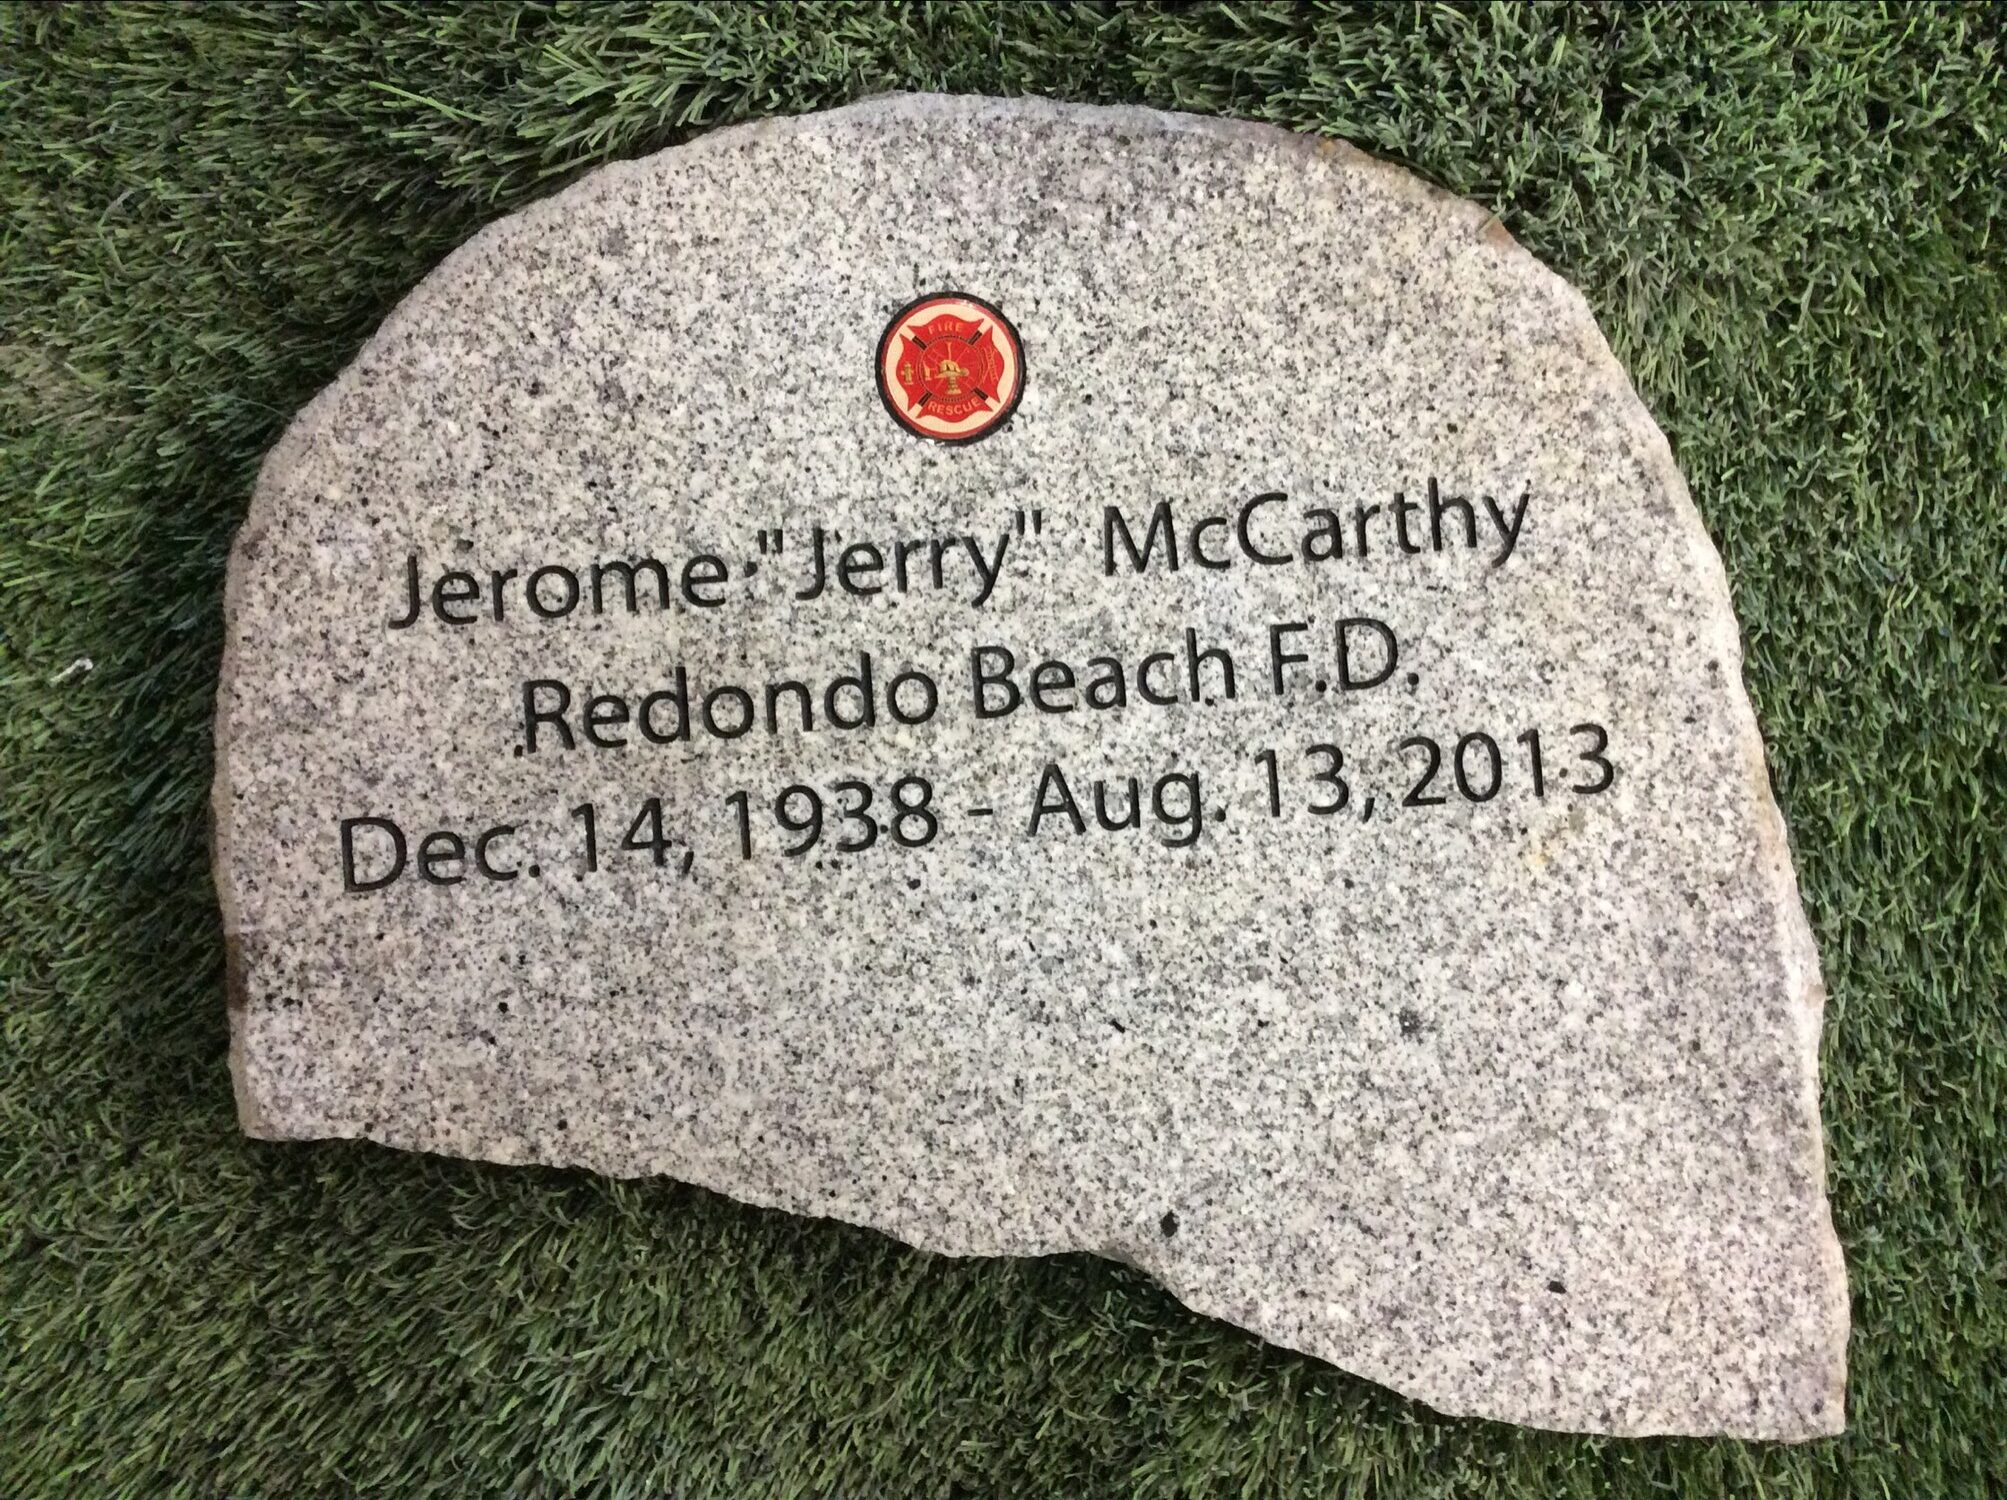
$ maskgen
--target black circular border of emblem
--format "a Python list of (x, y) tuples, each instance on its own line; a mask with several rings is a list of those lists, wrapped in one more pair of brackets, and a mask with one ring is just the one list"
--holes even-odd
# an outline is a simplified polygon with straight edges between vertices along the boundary
[[(913, 299), (893, 313), (874, 349), (873, 365), (874, 381), (882, 403), (898, 428), (909, 435), (923, 440), (951, 446), (964, 446), (985, 440), (1010, 424), (1022, 398), (1028, 374), (1023, 341), (1016, 327), (999, 308), (985, 299), (957, 290), (935, 290)], [(944, 436), (928, 433), (913, 426), (902, 416), (887, 387), (884, 372), (884, 355), (890, 339), (909, 314), (926, 303), (939, 299), (951, 299), (973, 304), (995, 318), (1009, 336), (1017, 355), (1018, 373), (1017, 387), (1003, 411), (987, 426), (977, 432), (962, 436)]]

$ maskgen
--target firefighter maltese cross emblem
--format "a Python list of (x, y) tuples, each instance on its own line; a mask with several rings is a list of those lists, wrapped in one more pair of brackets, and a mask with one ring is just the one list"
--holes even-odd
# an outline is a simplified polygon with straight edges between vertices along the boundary
[(895, 314), (878, 343), (875, 373), (880, 394), (893, 418), (913, 434), (947, 443), (972, 443), (1000, 428), (1016, 409), (1023, 386), (1023, 352), (1017, 331), (995, 306), (958, 292), (924, 295)]

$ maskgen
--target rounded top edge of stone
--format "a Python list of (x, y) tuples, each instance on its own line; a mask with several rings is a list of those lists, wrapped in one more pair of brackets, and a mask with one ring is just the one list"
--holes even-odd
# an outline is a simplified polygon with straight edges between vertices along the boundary
[[(761, 144), (798, 140), (882, 121), (1031, 122), (1065, 124), (1106, 133), (1125, 130), (1165, 138), (1204, 139), (1287, 154), (1346, 174), (1412, 209), (1439, 215), (1450, 237), (1463, 236), (1493, 252), (1496, 269), (1557, 290), (1589, 328), (1597, 325), (1592, 309), (1570, 281), (1517, 240), (1494, 211), (1426, 177), (1406, 164), (1373, 154), (1346, 139), (1233, 116), (1194, 113), (1131, 103), (1087, 103), (1036, 95), (1007, 96), (923, 91), (885, 91), (827, 107), (715, 125), (646, 153), (596, 164), (544, 195), (519, 206), (478, 229), (435, 266), (433, 274), (486, 252), (499, 240), (527, 231), (632, 177)], [(397, 322), (400, 306), (383, 323), (386, 328)]]
[(1167, 136), (1197, 136), (1271, 146), (1381, 177), (1386, 185), (1410, 190), (1418, 200), (1468, 215), (1479, 235), (1496, 246), (1524, 252), (1495, 213), (1401, 163), (1374, 154), (1343, 138), (1235, 116), (1204, 114), (1131, 103), (1102, 104), (1031, 95), (1012, 96), (892, 90), (824, 108), (721, 125), (659, 150), (606, 165), (640, 167), (660, 156), (723, 149), (761, 139), (876, 119), (1035, 119), (1150, 131)]

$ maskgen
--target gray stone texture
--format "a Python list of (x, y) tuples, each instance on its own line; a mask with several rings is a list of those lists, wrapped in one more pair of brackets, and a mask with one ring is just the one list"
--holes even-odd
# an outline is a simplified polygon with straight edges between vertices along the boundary
[[(1725, 574), (1661, 436), (1576, 293), (1477, 208), (1341, 144), (1191, 116), (1024, 101), (903, 97), (731, 129), (592, 176), (478, 234), (423, 282), (272, 451), (230, 561), (214, 804), (238, 1103), (248, 1132), (677, 1177), (752, 1203), (864, 1224), (945, 1255), (1093, 1252), (1140, 1267), (1191, 1306), (1451, 1412), (1570, 1430), (1804, 1438), (1841, 1430), (1848, 1296), (1824, 1192), (1816, 1067), (1823, 989), (1751, 708)], [(930, 723), (648, 744), (521, 753), (526, 678), (638, 701), (685, 667), (694, 699), (714, 686), (853, 673), (866, 650), (879, 680), (917, 666), (941, 686)], [(1028, 381), (1009, 425), (963, 448), (920, 440), (889, 419), (871, 379), (876, 340), (897, 307), (944, 289), (997, 304), (1021, 332)], [(396, 629), (407, 571), (534, 569), (707, 552), (727, 560), (724, 603), (536, 618), (509, 581), (503, 619)], [(1172, 652), (1154, 679), (1177, 703), (975, 718), (968, 658), (983, 643), (1071, 663)], [(834, 850), (784, 857), (770, 805), (783, 785), (862, 779), (885, 815), (894, 780), (929, 776), (941, 831), (927, 846)], [(979, 609), (965, 550), (947, 555), (943, 588), (801, 600), (814, 525), (855, 540), (1010, 534), (1004, 569)], [(1167, 500), (1180, 530), (1271, 492), (1255, 541), (1294, 550), (1320, 507), (1343, 519), (1344, 557), (1259, 565), (1220, 527), (1199, 540), (1228, 567), (1103, 573), (1104, 506), (1142, 523)], [(389, 816), (408, 834), (514, 825), (490, 850), (517, 878), (344, 892), (338, 821)], [(1340, 617), (1375, 616), (1395, 631), (1402, 669), (1380, 688), (1339, 693), (1329, 658)], [(1170, 771), (1198, 772), (1209, 822), (1187, 848), (1149, 814), (1150, 787)], [(1483, 802), (1459, 792), (1448, 756), (1477, 731), (1501, 747), (1501, 791)], [(1091, 784), (1139, 776), (1146, 828), (1102, 832)], [(1189, 693), (1185, 630), (1234, 656), (1238, 691)], [(1441, 551), (1419, 511), (1403, 550), (1391, 506), (1427, 497), (1470, 501), (1477, 544), (1452, 507)], [(1028, 822), (1045, 765), (1061, 765), (1088, 823)], [(664, 804), (667, 862), (617, 846), (647, 797)], [(1403, 806), (1424, 754), (1409, 735), (1441, 744), (1440, 804)], [(1268, 624), (1314, 659), (1270, 692)], [(1317, 742), (1343, 749), (1347, 804), (1312, 777)], [(595, 804), (601, 869), (586, 872), (574, 805)], [(757, 855), (744, 861), (727, 795), (745, 788)], [(1600, 780), (1585, 722), (1605, 726), (1614, 783)], [(1271, 817), (1261, 749), (1276, 749), (1282, 816)], [(1532, 792), (1525, 730), (1540, 734), (1546, 795)], [(1482, 498), (1522, 521), (1510, 553)], [(1467, 781), (1486, 789), (1486, 752), (1470, 740)]]

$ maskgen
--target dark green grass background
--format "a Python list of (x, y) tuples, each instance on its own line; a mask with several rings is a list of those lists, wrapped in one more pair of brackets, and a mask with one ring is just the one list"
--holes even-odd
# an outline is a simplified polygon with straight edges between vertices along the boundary
[[(2007, 1493), (2003, 976), (2007, 976), (2007, 405), (2002, 396), (2007, 103), (1999, 20), (1981, 9), (873, 9), (253, 8), (54, 10), (0, 8), (0, 840), (0, 979), (0, 1495), (1382, 1496), (1994, 1495)], [(404, 292), (474, 228), (598, 163), (758, 113), (802, 111), (897, 87), (1139, 101), (1340, 134), (1495, 209), (1521, 241), (1582, 286), (1677, 452), (1732, 578), (1754, 691), (1828, 976), (1823, 1101), (1855, 1320), (1847, 1437), (1801, 1447), (1580, 1439), (1454, 1420), (1185, 1312), (1134, 1273), (1086, 1258), (965, 1264), (912, 1253), (870, 1232), (751, 1210), (691, 1188), (425, 1159), (358, 1145), (253, 1145), (234, 1123), (205, 810), (225, 552), (262, 452)]]

